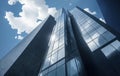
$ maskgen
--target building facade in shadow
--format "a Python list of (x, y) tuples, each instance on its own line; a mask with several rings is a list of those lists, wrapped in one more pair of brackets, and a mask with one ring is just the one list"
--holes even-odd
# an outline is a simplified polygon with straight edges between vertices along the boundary
[(120, 4), (119, 0), (95, 0), (97, 1), (100, 8), (104, 17), (107, 24), (109, 24), (109, 25), (120, 33), (120, 29), (119, 31), (120, 27), (120, 14), (119, 16), (120, 11), (119, 6), (120, 8)]

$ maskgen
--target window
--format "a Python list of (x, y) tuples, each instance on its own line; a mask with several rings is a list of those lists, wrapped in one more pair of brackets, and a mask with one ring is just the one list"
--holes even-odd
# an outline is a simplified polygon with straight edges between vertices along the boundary
[(54, 50), (58, 48), (58, 41), (55, 41), (53, 49)]
[(95, 39), (94, 40), (94, 41), (99, 47), (105, 44), (107, 41), (104, 37), (100, 36)]
[(58, 60), (59, 60), (64, 57), (65, 57), (65, 53), (64, 48), (63, 48), (59, 50), (58, 53)]
[(100, 36), (100, 34), (96, 31), (95, 31), (90, 34), (92, 39), (94, 39)]
[(64, 37), (61, 37), (59, 40), (59, 46), (63, 45), (64, 43)]
[(75, 59), (70, 60), (67, 64), (67, 66), (68, 76), (78, 76), (78, 72), (77, 67), (75, 61)]
[(88, 45), (92, 52), (93, 51), (95, 50), (99, 47), (94, 43), (96, 42), (92, 41), (88, 43)]
[(48, 76), (56, 76), (56, 70), (54, 70), (50, 72), (49, 71)]
[(110, 45), (107, 46), (100, 50), (103, 52), (106, 57), (109, 57), (115, 50), (115, 48)]
[(61, 61), (57, 63), (57, 67), (58, 67), (64, 64), (65, 63), (65, 59), (62, 59)]
[(57, 69), (57, 76), (65, 76), (65, 65), (63, 65), (59, 67)]
[(102, 34), (108, 30), (104, 29), (106, 28), (100, 27), (96, 30), (101, 34)]
[(50, 72), (56, 69), (56, 64), (55, 64), (49, 68), (49, 72)]
[(92, 26), (96, 29), (97, 29), (101, 27), (102, 26), (94, 21), (93, 22)]
[(106, 31), (103, 35), (106, 40), (107, 38), (107, 41), (109, 41), (113, 39), (114, 38), (116, 37), (111, 33), (108, 31)]
[(57, 60), (57, 53), (53, 53), (55, 54), (52, 54), (51, 59), (51, 64), (55, 63)]
[(116, 50), (120, 51), (120, 42), (118, 40), (114, 41), (113, 43), (111, 43), (114, 48), (116, 48)]
[(82, 68), (83, 70), (82, 66), (83, 68), (82, 64), (79, 59), (81, 58), (75, 58), (75, 60), (77, 67), (78, 70), (81, 74), (82, 76), (83, 71)]
[(93, 40), (92, 39), (92, 38), (90, 36), (84, 40), (88, 43)]
[(89, 33), (87, 34), (95, 34), (93, 33), (96, 29), (92, 26), (90, 26), (90, 27), (85, 30)]

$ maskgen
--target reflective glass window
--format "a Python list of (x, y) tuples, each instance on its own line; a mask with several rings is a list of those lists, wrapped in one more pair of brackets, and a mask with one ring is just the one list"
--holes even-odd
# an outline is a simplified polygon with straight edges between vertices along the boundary
[(55, 63), (57, 60), (57, 53), (53, 53), (55, 54), (52, 54), (51, 59), (51, 64)]
[(94, 43), (96, 42), (92, 41), (88, 43), (88, 45), (92, 52), (93, 51), (95, 50), (99, 47)]
[[(87, 33), (91, 35), (94, 34), (95, 30), (95, 28), (91, 26), (91, 27), (86, 29), (86, 31), (89, 32)], [(90, 31), (87, 31), (88, 30)]]
[(60, 30), (59, 29), (60, 35), (64, 32), (64, 28), (62, 28)]
[(78, 72), (76, 64), (74, 59), (70, 60), (67, 64), (67, 72), (68, 70), (67, 74), (68, 72), (68, 76), (78, 76)]
[(113, 39), (114, 38), (116, 37), (111, 33), (109, 31), (105, 31), (107, 32), (103, 33), (104, 38), (108, 40), (106, 41), (109, 41)]
[(56, 69), (56, 65), (57, 64), (53, 65), (49, 68), (49, 72), (51, 72), (51, 71)]
[(108, 57), (115, 51), (115, 48), (113, 46), (109, 45), (100, 50), (104, 53), (104, 54), (107, 58)]
[(94, 21), (95, 22), (91, 25), (96, 29), (97, 29), (101, 27), (102, 26)]
[(100, 36), (98, 37), (97, 38), (93, 40), (99, 47), (105, 44), (107, 41), (104, 37)]
[(48, 76), (56, 76), (56, 70), (54, 70), (50, 72), (49, 71)]
[(64, 43), (64, 37), (61, 37), (59, 40), (59, 46), (63, 45)]
[(65, 65), (63, 65), (59, 67), (57, 69), (57, 76), (65, 76)]
[(116, 50), (120, 51), (120, 41), (117, 40), (113, 42), (112, 45), (112, 46), (116, 48)]
[(65, 59), (63, 59), (57, 63), (57, 67), (58, 67), (64, 64), (65, 63)]
[(100, 27), (96, 30), (101, 34), (102, 34), (108, 30), (104, 29), (106, 28)]
[(82, 64), (79, 59), (81, 58), (75, 58), (75, 60), (77, 67), (78, 71), (81, 72), (83, 71), (82, 68), (83, 67)]
[(58, 53), (58, 60), (59, 60), (64, 57), (65, 57), (65, 53), (64, 48), (63, 48), (59, 50)]
[[(90, 37), (88, 34), (82, 35), (85, 41), (86, 40)], [(86, 42), (89, 42), (89, 41), (86, 41)], [(91, 41), (91, 40), (90, 40)]]
[(83, 36), (84, 35), (88, 34), (87, 31), (88, 30), (83, 30), (85, 31), (82, 31)]
[(58, 41), (55, 41), (53, 49), (54, 50), (58, 48)]
[(94, 39), (100, 36), (100, 34), (96, 31), (95, 31), (90, 34), (90, 35), (92, 39)]
[[(47, 73), (47, 76), (56, 76), (57, 72), (57, 70), (55, 73), (55, 69), (58, 69), (54, 67), (56, 66), (56, 65), (57, 64), (58, 67), (58, 63), (60, 67), (61, 64), (63, 63), (60, 61), (62, 63), (57, 62), (59, 60), (63, 58), (64, 56), (65, 58), (65, 52), (64, 47), (65, 49), (64, 44), (64, 16), (62, 12), (61, 14), (62, 10), (61, 12), (56, 14), (58, 16), (54, 19), (56, 20), (56, 24), (53, 29), (52, 34), (50, 38), (49, 44), (48, 45), (49, 47), (48, 52), (46, 56), (46, 58), (42, 67), (40, 71), (41, 72), (45, 70), (46, 69), (44, 68), (49, 69), (49, 73)], [(55, 63), (57, 63), (56, 64), (55, 65), (54, 62)], [(41, 75), (43, 75), (42, 72)], [(62, 18), (61, 16), (62, 14)]]
[(93, 38), (89, 37), (84, 40), (88, 43), (92, 41), (92, 39)]

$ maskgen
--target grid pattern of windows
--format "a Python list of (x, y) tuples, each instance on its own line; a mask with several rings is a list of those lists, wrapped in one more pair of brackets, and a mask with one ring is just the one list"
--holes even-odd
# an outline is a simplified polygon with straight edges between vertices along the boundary
[(92, 51), (94, 51), (98, 48), (110, 41), (116, 37), (106, 29), (96, 22), (91, 18), (79, 10), (80, 9), (75, 8), (72, 12), (74, 17), (75, 18), (77, 23), (79, 27), (83, 38), (87, 44), (88, 46), (91, 50)]
[(49, 68), (45, 70), (38, 74), (40, 75), (37, 76), (65, 76), (65, 59), (62, 59), (61, 61), (55, 64)]
[[(64, 70), (65, 66), (64, 63), (65, 59), (64, 61), (65, 53), (65, 45), (64, 41), (65, 43), (64, 38), (64, 14), (60, 12), (58, 14), (57, 12), (56, 21), (56, 25), (54, 26), (52, 34), (48, 45), (49, 47), (48, 52), (43, 65), (41, 70), (39, 74), (39, 76), (65, 76), (65, 73), (62, 72), (65, 72), (65, 68)], [(59, 74), (60, 73), (62, 74)]]
[(117, 40), (115, 41), (110, 44), (106, 46), (102, 49), (101, 50), (104, 54), (105, 56), (109, 58), (115, 51), (119, 51), (120, 53), (120, 41)]

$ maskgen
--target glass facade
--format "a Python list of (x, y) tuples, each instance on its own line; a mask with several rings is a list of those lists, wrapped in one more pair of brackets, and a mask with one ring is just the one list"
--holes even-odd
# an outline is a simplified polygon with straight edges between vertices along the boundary
[(109, 44), (103, 48), (101, 50), (108, 59), (112, 54), (115, 54), (113, 53), (117, 51), (120, 52), (120, 41), (116, 40), (115, 41)]
[(71, 11), (71, 12), (75, 19), (77, 24), (78, 24), (79, 28), (83, 38), (90, 49), (92, 51), (94, 51), (105, 44), (114, 39), (116, 37), (114, 35), (102, 26), (99, 24), (93, 19), (78, 9), (76, 8)]
[[(82, 70), (83, 66), (82, 67), (82, 62), (80, 62), (80, 57), (77, 57), (80, 55), (75, 54), (75, 56), (72, 55), (72, 54), (73, 53), (76, 53), (78, 50), (75, 48), (77, 47), (73, 48), (72, 49), (74, 49), (72, 52), (72, 53), (68, 54), (70, 55), (68, 56), (67, 54), (66, 56), (66, 52), (69, 52), (72, 50), (66, 50), (66, 46), (68, 46), (69, 44), (65, 45), (65, 42), (68, 42), (66, 41), (65, 40), (65, 36), (66, 38), (65, 34), (66, 32), (64, 31), (68, 30), (64, 28), (67, 26), (65, 20), (66, 22), (66, 12), (65, 14), (64, 10), (59, 10), (57, 14), (56, 12), (55, 18), (56, 20), (56, 24), (53, 29), (52, 34), (50, 38), (49, 45), (48, 43), (49, 48), (47, 53), (43, 64), (38, 75), (39, 76), (79, 76), (79, 72)], [(73, 57), (69, 58), (69, 57), (70, 56), (74, 56)], [(74, 46), (76, 45), (72, 44), (70, 45), (75, 45)], [(69, 20), (68, 24), (70, 22)], [(72, 41), (71, 38), (70, 40)]]
[[(83, 66), (82, 60), (78, 51), (79, 51), (75, 40), (74, 33), (72, 26), (74, 24), (71, 24), (71, 20), (67, 12), (63, 11), (64, 10), (59, 10), (56, 14), (55, 16), (56, 24), (53, 29), (52, 34), (50, 38), (48, 46), (49, 46), (48, 51), (47, 53), (43, 64), (38, 75), (39, 76), (84, 76), (83, 72), (85, 72), (83, 68), (84, 64)], [(104, 27), (92, 18), (87, 15), (81, 11), (77, 8), (76, 8), (72, 10), (71, 13), (73, 16), (79, 28), (79, 30), (86, 44), (91, 51), (91, 53), (100, 48), (100, 49), (105, 56), (108, 57), (116, 51), (120, 51), (120, 44), (119, 40), (115, 40), (116, 38), (116, 36), (114, 35)], [(68, 24), (71, 29), (68, 29)], [(69, 33), (69, 37), (68, 35)], [(86, 50), (85, 48), (84, 50)]]
[(64, 12), (63, 14), (61, 9), (56, 15), (56, 25), (54, 26), (52, 34), (48, 45), (49, 45), (48, 53), (47, 54), (43, 65), (41, 70), (40, 71), (39, 76), (65, 76), (65, 64), (64, 66), (65, 61), (64, 56), (65, 58), (65, 43), (64, 36), (65, 38), (64, 34), (64, 32), (65, 34), (64, 29), (65, 31), (64, 26), (65, 28), (64, 21), (65, 16), (64, 18)]

